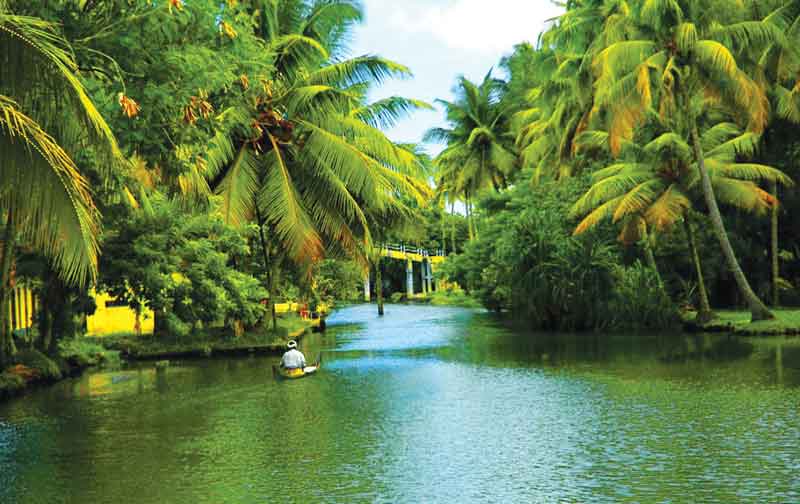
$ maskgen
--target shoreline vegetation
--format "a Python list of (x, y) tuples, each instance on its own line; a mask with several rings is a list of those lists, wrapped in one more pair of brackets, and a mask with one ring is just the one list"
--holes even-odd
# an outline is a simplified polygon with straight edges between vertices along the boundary
[(689, 332), (712, 333), (730, 333), (745, 336), (800, 336), (800, 310), (785, 308), (772, 309), (775, 315), (774, 319), (758, 321), (751, 321), (749, 311), (724, 310), (715, 312), (716, 317), (709, 322), (701, 323), (696, 321), (697, 312), (693, 311), (684, 312), (682, 316), (684, 321), (684, 329)]
[(53, 384), (63, 379), (77, 377), (91, 368), (119, 366), (122, 360), (130, 362), (224, 357), (248, 355), (282, 355), (289, 339), (301, 340), (308, 332), (319, 328), (321, 319), (306, 319), (293, 315), (278, 318), (278, 330), (252, 331), (237, 338), (214, 331), (202, 331), (180, 338), (146, 335), (138, 336), (132, 333), (117, 334), (100, 337), (83, 337), (62, 341), (58, 352), (54, 358), (34, 349), (22, 350), (16, 356), (17, 363), (0, 373), (0, 401), (21, 395), (37, 387)]
[(8, 399), (22, 394), (37, 387), (50, 385), (67, 378), (77, 377), (90, 368), (107, 365), (119, 365), (119, 353), (83, 339), (76, 339), (62, 342), (57, 354), (53, 356), (47, 355), (36, 349), (26, 349), (19, 352), (15, 357), (16, 364), (0, 372), (0, 401)]
[(278, 330), (259, 331), (255, 330), (246, 333), (238, 338), (212, 330), (198, 332), (182, 338), (160, 337), (152, 335), (137, 336), (133, 334), (112, 335), (88, 339), (110, 350), (118, 352), (122, 358), (132, 361), (145, 361), (178, 358), (197, 358), (223, 356), (256, 354), (263, 355), (280, 355), (286, 350), (286, 345), (290, 339), (300, 340), (306, 333), (319, 327), (321, 319), (304, 319), (297, 316), (287, 316), (278, 319)]
[[(202, 331), (182, 338), (162, 337), (124, 333), (100, 337), (82, 337), (62, 342), (56, 357), (49, 357), (35, 349), (22, 350), (18, 355), (18, 363), (0, 374), (0, 401), (21, 395), (37, 387), (53, 384), (63, 379), (79, 377), (82, 373), (93, 368), (118, 366), (122, 360), (130, 362), (154, 362), (172, 359), (198, 359), (253, 355), (282, 355), (289, 339), (300, 340), (311, 331), (318, 330), (320, 318), (312, 320), (290, 315), (278, 318), (279, 326), (277, 331), (249, 332), (238, 338), (223, 335), (216, 331)], [(682, 312), (683, 331), (690, 333), (727, 333), (748, 337), (781, 336), (800, 336), (800, 310), (786, 309), (775, 309), (776, 319), (751, 323), (749, 311), (719, 310), (714, 320), (703, 324), (696, 322), (697, 311)], [(460, 290), (442, 290), (426, 297), (399, 295), (390, 301), (394, 304), (426, 305), (471, 308), (484, 308), (479, 301)]]
[[(449, 100), (437, 100), (445, 112), (445, 127), (430, 129), (419, 144), (394, 143), (384, 132), (415, 112), (434, 106), (406, 96), (370, 101), (371, 92), (390, 79), (412, 77), (411, 68), (376, 55), (349, 57), (348, 37), (365, 12), (350, 0), (251, 2), (74, 2), (0, 0), (0, 62), (0, 111), (0, 163), (7, 168), (0, 182), (0, 394), (55, 380), (116, 358), (148, 359), (279, 352), (286, 339), (307, 330), (304, 322), (278, 315), (277, 304), (293, 300), (315, 312), (322, 303), (359, 301), (373, 287), (380, 315), (384, 301), (482, 308), (514, 317), (532, 329), (553, 332), (682, 330), (757, 335), (800, 335), (800, 311), (779, 306), (800, 306), (800, 195), (794, 183), (800, 178), (800, 59), (791, 48), (800, 35), (800, 4), (763, 0), (758, 10), (730, 2), (731, 9), (708, 9), (671, 2), (640, 2), (629, 9), (596, 8), (602, 4), (568, 2), (563, 15), (549, 23), (538, 44), (520, 43), (477, 83), (460, 76)], [(105, 326), (105, 337), (84, 338), (90, 316), (108, 307), (128, 310), (132, 323)], [(383, 258), (381, 243), (406, 243), (447, 257), (442, 261)], [(437, 291), (425, 298), (405, 292), (434, 275)], [(113, 331), (141, 332), (144, 319), (158, 336), (134, 337)], [(444, 147), (434, 159), (425, 150), (434, 142)], [(57, 108), (48, 105), (54, 96), (64, 97)]]

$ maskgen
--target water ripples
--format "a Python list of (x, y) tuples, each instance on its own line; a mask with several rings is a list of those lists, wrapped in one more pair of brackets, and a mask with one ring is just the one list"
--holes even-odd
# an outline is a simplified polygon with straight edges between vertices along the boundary
[(721, 362), (681, 360), (682, 336), (664, 340), (537, 336), (516, 332), (500, 325), (486, 315), (463, 309), (389, 306), (383, 320), (368, 306), (345, 309), (329, 319), (329, 333), (302, 342), (307, 355), (325, 354), (323, 373), (307, 379), (277, 383), (270, 376), (273, 359), (256, 358), (189, 362), (158, 373), (150, 366), (110, 373), (96, 373), (0, 406), (0, 502), (137, 502), (146, 503), (293, 502), (309, 499), (328, 502), (800, 502), (800, 427), (797, 422), (800, 394), (793, 384), (776, 384), (772, 365), (761, 356)]

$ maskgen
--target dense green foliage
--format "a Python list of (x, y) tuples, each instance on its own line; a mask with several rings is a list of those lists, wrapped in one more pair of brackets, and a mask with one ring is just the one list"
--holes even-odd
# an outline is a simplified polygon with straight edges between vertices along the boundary
[[(499, 196), (487, 191), (458, 194), (465, 200), (473, 241), (446, 267), (446, 274), (477, 294), (489, 309), (510, 309), (540, 327), (585, 328), (632, 326), (659, 327), (674, 321), (675, 308), (697, 310), (700, 322), (714, 318), (712, 307), (747, 306), (754, 321), (775, 316), (761, 300), (768, 298), (772, 305), (797, 301), (797, 236), (791, 216), (799, 201), (793, 189), (798, 153), (795, 143), (800, 118), (796, 79), (800, 59), (795, 42), (800, 34), (800, 3), (778, 2), (573, 0), (565, 3), (565, 13), (550, 24), (535, 45), (521, 44), (499, 63), (507, 79), (488, 76), (481, 86), (460, 80), (457, 85), (467, 90), (494, 89), (491, 93), (464, 93), (458, 107), (448, 103), (449, 129), (432, 131), (429, 137), (443, 140), (447, 148), (435, 160), (444, 194), (458, 186), (475, 171), (454, 166), (452, 155), (480, 145), (486, 134), (476, 123), (477, 117), (499, 117), (512, 110), (512, 119), (492, 122), (492, 139), (514, 139), (515, 170), (504, 174), (515, 186)], [(577, 189), (570, 179), (583, 174), (591, 181)], [(479, 199), (477, 219), (472, 216), (470, 200)], [(590, 233), (584, 242), (568, 236)], [(473, 110), (472, 114), (457, 114), (454, 110)]]
[[(556, 330), (577, 330), (634, 327), (664, 327), (677, 320), (677, 313), (652, 271), (636, 263), (630, 267), (624, 267), (621, 246), (613, 241), (605, 228), (575, 237), (571, 236), (572, 223), (564, 217), (570, 205), (587, 187), (586, 179), (572, 179), (565, 183), (548, 182), (535, 187), (519, 186), (499, 194), (488, 196), (481, 202), (481, 210), (492, 216), (484, 221), (479, 238), (468, 244), (464, 253), (451, 259), (442, 271), (445, 276), (464, 285), (490, 309), (509, 310), (519, 317), (530, 320), (538, 328)], [(629, 296), (635, 292), (635, 304)]]
[(315, 301), (321, 301), (327, 304), (331, 304), (337, 301), (348, 303), (353, 303), (363, 299), (363, 273), (356, 263), (348, 261), (328, 259), (320, 262), (315, 266), (314, 276), (314, 284)]
[(799, 72), (800, 3), (795, 1), (569, 0), (534, 45), (520, 44), (498, 64), (505, 78), (490, 71), (480, 83), (459, 77), (451, 100), (439, 100), (448, 123), (425, 136), (445, 145), (433, 161), (418, 146), (393, 143), (381, 131), (426, 103), (401, 96), (370, 102), (371, 91), (388, 79), (411, 77), (409, 68), (376, 55), (351, 56), (348, 38), (364, 12), (356, 0), (294, 0), (125, 2), (0, 0), (0, 227), (0, 307), (18, 280), (33, 288), (41, 301), (34, 330), (12, 337), (6, 311), (0, 311), (0, 362), (8, 361), (19, 343), (54, 355), (60, 339), (80, 333), (93, 307), (90, 288), (106, 291), (141, 314), (145, 306), (154, 312), (157, 335), (194, 336), (212, 329), (237, 337), (270, 321), (277, 328), (276, 302), (310, 303), (360, 300), (366, 271), (376, 279), (378, 300), (403, 292), (404, 264), (381, 260), (379, 243), (405, 242), (451, 255), (440, 276), (457, 284), (441, 291), (437, 301), (464, 304), (461, 288), (492, 310), (507, 310), (541, 328), (566, 330), (617, 327), (664, 327), (674, 323), (678, 310), (695, 309), (701, 322), (714, 318), (712, 307), (747, 306), (754, 321), (774, 317), (763, 301), (800, 304), (800, 241), (793, 216), (800, 206), (795, 187), (800, 109)]
[[(351, 30), (363, 17), (361, 4), (350, 0), (99, 2), (1, 0), (0, 9), (0, 140), (15, 150), (2, 150), (0, 204), (3, 226), (0, 293), (7, 295), (24, 252), (26, 262), (24, 278), (49, 303), (40, 322), (38, 347), (55, 354), (58, 339), (82, 332), (83, 315), (92, 311), (80, 303), (91, 287), (107, 291), (139, 312), (146, 306), (155, 312), (157, 334), (183, 335), (219, 324), (236, 336), (266, 320), (269, 307), (284, 300), (316, 303), (322, 299), (354, 299), (352, 278), (369, 267), (374, 228), (388, 223), (399, 226), (412, 215), (411, 208), (424, 208), (430, 192), (415, 147), (393, 143), (380, 130), (426, 103), (397, 96), (371, 103), (367, 94), (387, 79), (411, 76), (407, 67), (374, 55), (350, 57), (348, 43)], [(4, 362), (17, 350), (3, 318), (0, 336), (0, 361)], [(342, 266), (316, 265), (327, 255), (344, 259)], [(21, 169), (32, 162), (36, 170)]]
[[(145, 304), (156, 313), (156, 332), (186, 334), (190, 329), (223, 322), (229, 326), (241, 321), (245, 328), (254, 327), (266, 314), (266, 307), (260, 302), (268, 297), (267, 291), (258, 279), (237, 269), (234, 265), (243, 265), (250, 254), (246, 232), (225, 224), (219, 215), (198, 214), (194, 215), (184, 212), (175, 204), (162, 200), (152, 202), (151, 212), (136, 212), (117, 226), (104, 242), (105, 254), (101, 262), (99, 287), (138, 310)], [(256, 232), (251, 229), (249, 233), (251, 238)]]

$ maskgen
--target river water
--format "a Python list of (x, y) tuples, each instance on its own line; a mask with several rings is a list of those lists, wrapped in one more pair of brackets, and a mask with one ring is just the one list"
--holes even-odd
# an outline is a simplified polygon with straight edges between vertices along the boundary
[(163, 372), (146, 363), (112, 372), (95, 372), (0, 405), (0, 503), (107, 503), (461, 502), (800, 502), (800, 341), (788, 339), (743, 340), (729, 336), (645, 335), (546, 335), (507, 327), (488, 314), (466, 309), (388, 305), (385, 318), (376, 317), (374, 305), (345, 308), (331, 317), (327, 334), (310, 336), (300, 345), (310, 359), (322, 353), (325, 367), (318, 375), (294, 381), (274, 381), (270, 368), (276, 359), (260, 357), (175, 363)]

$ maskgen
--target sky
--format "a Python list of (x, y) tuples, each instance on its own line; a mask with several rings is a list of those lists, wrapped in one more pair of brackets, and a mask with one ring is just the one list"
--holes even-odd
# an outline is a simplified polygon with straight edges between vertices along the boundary
[[(408, 66), (414, 74), (413, 79), (389, 81), (373, 94), (373, 99), (396, 95), (423, 100), (432, 104), (436, 98), (450, 99), (457, 76), (462, 75), (474, 81), (480, 81), (492, 67), (496, 67), (503, 56), (511, 53), (515, 44), (525, 41), (534, 43), (546, 25), (546, 21), (560, 14), (562, 9), (548, 0), (363, 0), (366, 13), (366, 20), (354, 33), (351, 55), (376, 54)], [(387, 132), (394, 141), (415, 143), (420, 141), (425, 131), (431, 127), (446, 126), (443, 111), (439, 108), (435, 111), (419, 111)], [(428, 146), (428, 151), (435, 155), (442, 146)], [(502, 77), (502, 72), (497, 68), (494, 75)]]

